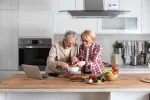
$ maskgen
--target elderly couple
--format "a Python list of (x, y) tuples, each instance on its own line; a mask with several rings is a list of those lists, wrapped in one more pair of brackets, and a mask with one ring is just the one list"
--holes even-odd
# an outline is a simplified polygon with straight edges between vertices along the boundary
[(100, 45), (96, 44), (95, 41), (96, 37), (94, 33), (93, 32), (89, 30), (85, 30), (81, 35), (81, 44), (78, 51), (78, 45), (76, 44), (76, 40), (77, 34), (73, 31), (67, 31), (64, 36), (63, 41), (60, 41), (56, 43), (52, 46), (47, 59), (46, 73), (52, 73), (63, 74), (68, 73), (69, 63), (74, 63), (81, 68), (83, 74), (100, 74), (104, 73), (102, 72), (104, 68), (103, 64), (101, 61), (101, 49)]

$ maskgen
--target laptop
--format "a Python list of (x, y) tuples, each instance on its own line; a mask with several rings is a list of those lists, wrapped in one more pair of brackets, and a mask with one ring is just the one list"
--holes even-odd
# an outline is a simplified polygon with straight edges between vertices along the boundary
[(23, 69), (25, 73), (28, 78), (38, 79), (41, 80), (49, 78), (46, 76), (41, 75), (40, 71), (38, 67), (39, 66), (29, 65), (22, 64)]

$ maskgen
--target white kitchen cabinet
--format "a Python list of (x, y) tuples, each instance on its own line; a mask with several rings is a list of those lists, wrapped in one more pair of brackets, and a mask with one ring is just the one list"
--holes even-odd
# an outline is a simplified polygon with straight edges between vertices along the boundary
[(98, 93), (94, 92), (96, 93), (92, 92), (84, 92), (86, 93), (78, 92), (50, 92), (52, 93), (48, 92), (17, 92), (11, 93), (9, 92), (8, 94), (8, 91), (5, 97), (8, 99), (6, 100), (51, 100), (49, 99), (54, 100), (61, 100), (59, 99), (64, 100), (99, 100), (100, 97), (103, 100), (110, 100), (109, 97), (110, 97), (110, 93), (108, 92), (102, 92), (100, 93), (96, 92)]
[(123, 17), (140, 17), (141, 15), (141, 0), (120, 0), (120, 10), (126, 10), (131, 11), (123, 15), (120, 16)]
[(51, 0), (51, 10), (54, 12), (58, 12), (62, 10), (75, 10), (75, 0)]
[(13, 75), (16, 74), (18, 74), (18, 71), (0, 71), (0, 82), (1, 82), (8, 79), (9, 78)]
[(53, 29), (55, 34), (58, 33), (62, 33), (62, 34), (67, 30), (72, 30), (73, 29), (72, 25), (71, 16), (67, 13), (53, 13)]
[(127, 32), (131, 33), (129, 32), (134, 33), (141, 33), (141, 20), (142, 22), (141, 17), (142, 12), (141, 9), (141, 3), (143, 2), (140, 2), (144, 0), (120, 0), (120, 10), (126, 10), (131, 11), (123, 15), (118, 16), (121, 17), (136, 17), (137, 19), (137, 29), (133, 30), (129, 31), (131, 30), (125, 30), (125, 34)]
[[(98, 19), (98, 32), (104, 34), (102, 33), (106, 34), (109, 33), (107, 34), (111, 34), (115, 33), (114, 34), (118, 33), (121, 34), (119, 33), (132, 34), (130, 33), (135, 34), (141, 34), (141, 0), (120, 0), (120, 10), (124, 10), (131, 11), (122, 15), (120, 15), (116, 18), (111, 18), (106, 21), (106, 19)], [(116, 26), (120, 27), (117, 29), (114, 28), (113, 30), (114, 25), (115, 26)], [(110, 26), (107, 28), (108, 27), (104, 28), (103, 27), (107, 25), (105, 24), (109, 24), (107, 26)], [(107, 23), (103, 23), (103, 22), (107, 22)], [(113, 26), (111, 27), (113, 28), (108, 28), (110, 27)], [(120, 28), (121, 26), (123, 28)]]
[(84, 10), (84, 0), (76, 0), (76, 10)]
[(18, 11), (0, 11), (0, 36), (1, 34), (0, 39), (0, 70), (16, 70), (18, 69), (17, 65), (18, 67)]
[(17, 10), (18, 8), (18, 0), (0, 0), (0, 10)]
[(73, 18), (72, 20), (73, 26), (72, 24), (73, 30), (74, 30), (79, 33), (82, 33), (83, 31), (89, 29), (87, 30), (92, 30), (93, 32), (97, 32), (97, 19), (95, 18), (96, 19), (86, 18), (85, 19), (83, 18), (84, 19), (80, 18), (79, 19)]
[(52, 36), (51, 23), (52, 25), (51, 12), (49, 11), (38, 11), (26, 10), (22, 10), (20, 11), (19, 12), (19, 36), (22, 37), (27, 37), (25, 36), (31, 37), (29, 36), (33, 37), (31, 36), (36, 37), (50, 37)]
[(146, 33), (150, 34), (150, 5), (149, 7), (150, 3), (150, 0), (142, 0), (142, 33), (144, 34), (148, 34)]
[(50, 10), (51, 7), (50, 0), (19, 0), (19, 9), (22, 10)]
[(84, 18), (82, 19), (78, 18), (80, 19), (72, 18), (69, 14), (65, 13), (53, 13), (54, 15), (53, 14), (54, 22), (54, 29), (53, 29), (55, 34), (62, 34), (67, 30), (72, 30), (78, 32), (76, 33), (80, 33), (87, 29), (91, 30), (95, 32), (97, 32), (97, 19), (92, 19), (88, 18), (84, 19)]

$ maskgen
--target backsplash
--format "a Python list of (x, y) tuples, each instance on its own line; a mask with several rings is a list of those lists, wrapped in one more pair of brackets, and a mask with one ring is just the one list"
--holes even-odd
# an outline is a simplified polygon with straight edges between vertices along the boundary
[[(133, 40), (131, 41), (136, 40), (150, 40), (150, 34), (97, 34), (96, 37), (96, 42), (100, 44), (101, 44), (102, 50), (102, 61), (108, 62), (112, 62), (111, 60), (113, 59), (111, 58), (113, 53), (113, 45), (116, 41), (117, 40)], [(61, 40), (63, 38), (63, 34), (55, 34), (54, 38), (54, 42), (58, 41), (56, 40)], [(78, 38), (77, 43), (80, 43), (80, 35), (78, 35)]]

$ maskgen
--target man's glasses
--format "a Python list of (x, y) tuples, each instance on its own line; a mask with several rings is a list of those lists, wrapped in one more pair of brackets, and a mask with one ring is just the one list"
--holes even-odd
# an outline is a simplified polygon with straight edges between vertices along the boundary
[(68, 47), (76, 45), (74, 44), (76, 43), (65, 42), (65, 45)]

